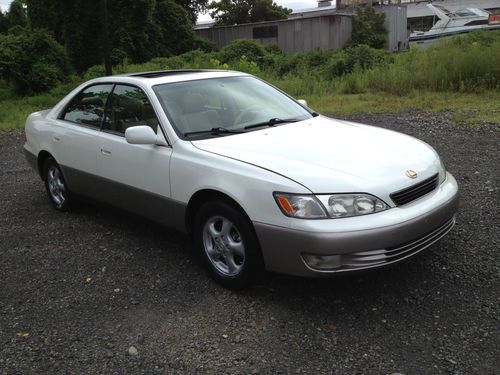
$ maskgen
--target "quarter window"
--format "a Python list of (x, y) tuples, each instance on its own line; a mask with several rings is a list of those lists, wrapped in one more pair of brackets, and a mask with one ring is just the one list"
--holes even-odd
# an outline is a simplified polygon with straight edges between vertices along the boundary
[(135, 126), (144, 125), (150, 126), (156, 134), (158, 127), (158, 120), (150, 102), (142, 90), (136, 87), (124, 85), (116, 85), (111, 96), (111, 101), (107, 116), (110, 120), (104, 122), (103, 128), (115, 132), (124, 134), (127, 128)]
[(78, 94), (70, 103), (67, 107), (62, 119), (81, 124), (100, 128), (107, 99), (114, 85), (108, 84), (106, 85), (95, 85), (87, 88)]

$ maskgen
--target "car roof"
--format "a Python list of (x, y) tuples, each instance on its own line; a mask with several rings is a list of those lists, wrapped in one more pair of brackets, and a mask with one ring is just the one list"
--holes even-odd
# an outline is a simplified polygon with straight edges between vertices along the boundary
[(195, 80), (226, 77), (245, 76), (249, 74), (236, 71), (222, 70), (194, 69), (185, 69), (181, 70), (176, 70), (154, 71), (123, 74), (98, 78), (93, 82), (110, 82), (133, 83), (141, 82), (143, 84), (150, 86), (154, 86), (160, 84)]

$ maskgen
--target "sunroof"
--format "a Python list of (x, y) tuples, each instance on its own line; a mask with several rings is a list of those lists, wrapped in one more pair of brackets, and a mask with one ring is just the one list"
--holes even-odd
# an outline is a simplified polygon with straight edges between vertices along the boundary
[(162, 77), (167, 76), (178, 75), (192, 73), (197, 73), (208, 72), (221, 71), (219, 70), (197, 69), (182, 69), (178, 70), (155, 71), (149, 72), (135, 73), (128, 75), (131, 77), (154, 78)]

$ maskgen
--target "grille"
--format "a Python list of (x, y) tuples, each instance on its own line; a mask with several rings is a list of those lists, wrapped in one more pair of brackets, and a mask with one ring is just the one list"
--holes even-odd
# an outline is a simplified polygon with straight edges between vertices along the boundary
[(455, 223), (455, 218), (453, 218), (426, 235), (408, 243), (384, 249), (348, 254), (342, 255), (342, 267), (339, 271), (361, 269), (379, 266), (396, 262), (411, 256), (425, 249), (436, 242), (448, 233), (453, 227)]
[(438, 185), (438, 174), (436, 174), (431, 177), (421, 182), (410, 187), (391, 194), (390, 196), (394, 203), (399, 206), (409, 203), (427, 194), (436, 189)]

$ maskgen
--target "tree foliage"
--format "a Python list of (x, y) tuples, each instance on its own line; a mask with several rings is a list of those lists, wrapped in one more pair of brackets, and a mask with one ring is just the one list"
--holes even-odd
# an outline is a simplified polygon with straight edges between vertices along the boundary
[(211, 9), (210, 15), (216, 21), (216, 25), (231, 25), (265, 21), (270, 21), (282, 19), (286, 19), (292, 10), (278, 5), (272, 0), (223, 0), (219, 1), (212, 1), (207, 8)]
[(157, 0), (156, 8), (154, 14), (154, 22), (158, 28), (158, 38), (156, 41), (156, 49), (153, 56), (168, 56), (180, 54), (188, 51), (193, 48), (195, 41), (195, 33), (188, 14), (182, 7), (171, 0)]
[(0, 34), (5, 33), (7, 32), (8, 28), (8, 21), (6, 15), (0, 10)]
[(190, 18), (193, 23), (195, 23), (197, 19), (198, 14), (201, 12), (205, 11), (207, 8), (208, 0), (175, 0), (176, 3), (181, 6), (187, 11)]
[(385, 18), (385, 14), (375, 12), (374, 8), (370, 6), (358, 7), (355, 15), (353, 18), (353, 26), (351, 42), (352, 45), (358, 45), (363, 44), (373, 48), (377, 48), (380, 49), (385, 47), (387, 38), (387, 30), (384, 24)]
[(221, 62), (226, 63), (232, 61), (239, 60), (243, 56), (254, 62), (258, 62), (262, 59), (265, 54), (265, 50), (262, 45), (253, 40), (245, 39), (240, 39), (234, 41), (225, 47), (220, 51), (219, 56)]
[(64, 48), (54, 40), (54, 39), (46, 30), (23, 29), (18, 25), (11, 29), (16, 31), (8, 34), (0, 35), (0, 78), (12, 84), (17, 92), (21, 94), (27, 94), (41, 92), (53, 87), (64, 80), (70, 71), (70, 65)]
[(14, 0), (10, 5), (9, 10), (7, 14), (7, 19), (9, 28), (16, 26), (20, 26), (23, 27), (27, 26), (28, 22), (26, 11), (23, 0)]
[[(109, 0), (109, 10), (111, 42), (113, 49), (112, 53), (114, 62), (119, 63), (126, 58), (133, 63), (145, 62), (155, 56), (167, 56), (185, 52), (192, 48), (194, 41), (194, 33), (191, 21), (186, 11), (173, 0)], [(75, 68), (79, 71), (83, 71), (91, 66), (101, 64), (103, 60), (103, 0), (25, 0), (27, 4), (28, 17), (33, 27), (48, 29), (55, 36), (56, 40), (65, 46)]]

